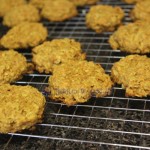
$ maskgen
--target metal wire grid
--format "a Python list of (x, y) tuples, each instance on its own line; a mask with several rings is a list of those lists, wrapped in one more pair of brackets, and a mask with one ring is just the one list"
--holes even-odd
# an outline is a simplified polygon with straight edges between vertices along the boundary
[[(69, 108), (62, 104), (49, 100), (45, 92), (45, 88), (47, 85), (48, 79), (50, 75), (40, 74), (37, 72), (32, 73), (34, 74), (25, 75), (23, 79), (17, 82), (18, 85), (30, 85), (37, 88), (46, 96), (47, 100), (43, 123), (36, 125), (36, 130), (32, 131), (25, 131), (21, 133), (11, 133), (7, 135), (0, 135), (0, 149), (33, 149), (44, 150), (55, 149), (59, 150), (85, 149), (93, 150), (118, 149), (122, 150), (127, 149), (150, 149), (150, 97), (142, 99), (140, 98), (125, 98), (125, 91), (118, 85), (115, 86), (112, 91), (112, 95), (104, 98), (97, 99), (94, 97), (87, 103), (76, 105)], [(60, 23), (51, 23), (43, 20), (44, 25), (49, 29), (49, 39), (69, 37), (77, 40), (82, 43), (83, 49), (87, 54), (87, 59), (101, 64), (108, 74), (114, 62), (127, 55), (126, 53), (123, 53), (118, 50), (114, 51), (111, 48), (108, 43), (108, 39), (112, 32), (106, 32), (102, 34), (97, 34), (93, 31), (87, 29), (85, 25), (85, 15), (89, 8), (89, 7), (79, 8), (79, 16), (71, 20)], [(131, 21), (128, 14), (133, 6), (125, 4), (119, 0), (103, 0), (101, 4), (119, 5), (126, 11), (126, 17), (123, 23), (127, 23)], [(28, 61), (31, 61), (31, 50), (22, 50), (21, 52), (27, 57)]]

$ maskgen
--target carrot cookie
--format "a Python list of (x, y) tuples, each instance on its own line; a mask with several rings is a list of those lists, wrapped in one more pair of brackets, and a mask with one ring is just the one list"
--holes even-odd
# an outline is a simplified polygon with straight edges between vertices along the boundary
[(121, 26), (114, 34), (110, 37), (109, 42), (111, 46), (114, 50), (119, 49), (122, 51), (124, 51), (130, 53), (142, 53), (140, 54), (149, 53), (150, 51), (150, 29), (149, 31), (150, 24), (147, 22), (142, 21), (138, 21), (138, 22), (128, 24), (128, 25)]
[(3, 17), (6, 13), (10, 11), (10, 9), (11, 9), (16, 6), (19, 6), (26, 3), (26, 0), (0, 0), (0, 17)]
[(48, 2), (47, 0), (43, 8), (41, 13), (43, 17), (49, 20), (50, 21), (63, 21), (73, 17), (77, 15), (78, 14), (76, 6), (71, 2), (67, 0), (49, 0)]
[(88, 101), (92, 96), (92, 95), (98, 97), (103, 97), (109, 94), (110, 94), (111, 89), (113, 84), (109, 76), (110, 75), (105, 74), (105, 72), (103, 68), (99, 65), (98, 64), (94, 64), (94, 62), (80, 61), (68, 61), (68, 62), (55, 67), (53, 73), (53, 74), (49, 79), (49, 86), (48, 88), (51, 93), (50, 94), (50, 98), (55, 101), (60, 101), (68, 105), (69, 106), (74, 105), (78, 103), (83, 103)]
[(97, 2), (99, 1), (97, 0), (68, 0), (72, 2), (77, 6), (91, 5), (96, 3)]
[(33, 127), (36, 123), (40, 123), (42, 120), (43, 113), (45, 104), (45, 99), (43, 95), (36, 89), (30, 86), (18, 86), (6, 84), (2, 85), (0, 85), (0, 101), (1, 105), (0, 110), (0, 133), (5, 133), (21, 131)]
[(85, 59), (85, 54), (83, 53), (82, 52), (80, 43), (75, 41), (76, 40), (70, 39), (56, 39), (54, 40), (45, 42), (41, 45), (38, 46), (33, 49), (33, 61), (36, 66), (36, 69), (41, 73), (43, 72), (48, 73), (52, 72), (54, 66), (59, 65), (62, 63), (66, 62), (69, 60), (80, 60)]
[(27, 72), (28, 70), (28, 66), (26, 58), (21, 54), (13, 50), (10, 50), (6, 51), (0, 51), (0, 84), (5, 83), (10, 83), (15, 81), (21, 78), (23, 74)]
[(122, 87), (126, 89), (126, 96), (137, 97), (145, 97), (149, 95), (150, 95), (150, 58), (149, 58), (145, 56), (133, 55), (131, 55), (121, 59), (119, 62), (115, 63), (112, 69), (111, 74), (113, 81), (119, 84), (122, 84)]
[(24, 5), (15, 7), (10, 10), (10, 11), (6, 13), (3, 19), (3, 24), (9, 27), (12, 27), (19, 24), (23, 22), (38, 22), (40, 19), (39, 11), (32, 5), (28, 4), (29, 5)]
[(96, 31), (98, 33), (100, 33), (106, 31), (113, 31), (120, 25), (122, 20), (124, 16), (124, 14), (123, 10), (119, 7), (118, 6), (114, 7), (106, 5), (95, 5), (97, 6), (92, 6), (86, 16), (86, 23), (87, 27), (92, 29)]
[(18, 25), (9, 30), (6, 35), (3, 36), (1, 40), (1, 45), (6, 48), (10, 49), (14, 49), (25, 48), (32, 47), (36, 46), (41, 43), (46, 39), (48, 35), (47, 30), (41, 23), (35, 23), (23, 22), (25, 23), (21, 23)]
[(133, 19), (134, 20), (149, 20), (150, 22), (150, 0), (144, 0), (139, 2), (135, 5), (135, 6), (133, 10), (131, 12), (131, 16)]
[(48, 1), (46, 0), (31, 0), (28, 2), (36, 7), (36, 8), (41, 9), (43, 8), (45, 1)]

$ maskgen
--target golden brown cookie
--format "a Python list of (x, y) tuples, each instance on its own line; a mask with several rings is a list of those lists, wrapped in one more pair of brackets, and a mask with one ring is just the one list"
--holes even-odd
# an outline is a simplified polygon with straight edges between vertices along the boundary
[(117, 28), (116, 27), (120, 26), (122, 20), (124, 16), (124, 14), (123, 10), (119, 7), (118, 6), (114, 7), (106, 5), (95, 5), (97, 6), (92, 6), (86, 16), (86, 23), (87, 27), (92, 29), (96, 31), (98, 33), (100, 33), (106, 31), (113, 31)]
[(20, 54), (17, 52), (13, 50), (10, 50), (6, 51), (0, 51), (0, 84), (5, 83), (10, 83), (15, 81), (21, 78), (24, 73), (27, 73), (28, 69), (28, 66), (26, 58), (21, 54)]
[(125, 2), (129, 4), (133, 4), (141, 1), (142, 0), (122, 0)]
[(46, 0), (31, 0), (28, 2), (36, 7), (36, 8), (41, 9), (43, 8), (45, 1), (48, 1)]
[(68, 0), (72, 2), (77, 6), (91, 5), (94, 4), (100, 0)]
[(103, 68), (99, 65), (94, 63), (95, 62), (79, 61), (68, 61), (68, 62), (55, 67), (53, 73), (53, 74), (49, 79), (49, 86), (48, 88), (51, 93), (50, 98), (55, 101), (60, 101), (68, 105), (69, 106), (74, 105), (78, 103), (83, 103), (88, 101), (92, 96), (92, 95), (98, 97), (103, 97), (109, 94), (110, 94), (111, 89), (113, 84), (109, 76), (110, 75), (105, 74), (105, 72)]
[(3, 24), (9, 27), (12, 27), (19, 24), (23, 22), (38, 22), (40, 19), (40, 15), (38, 9), (36, 8), (32, 5), (28, 4), (29, 5), (23, 5), (14, 7), (11, 9), (10, 10), (10, 11), (6, 13), (3, 19)]
[(19, 6), (26, 3), (26, 0), (0, 0), (0, 17), (3, 17), (6, 13), (10, 11), (10, 9), (11, 9), (16, 6)]
[(0, 101), (1, 105), (0, 110), (0, 133), (5, 133), (21, 131), (26, 129), (30, 129), (32, 127), (37, 123), (40, 123), (42, 120), (43, 113), (45, 104), (45, 99), (43, 95), (36, 89), (30, 86), (18, 86), (6, 84), (2, 85), (0, 85)]
[(132, 23), (130, 23), (126, 25), (122, 26), (110, 37), (109, 42), (111, 46), (114, 50), (119, 49), (122, 51), (124, 51), (130, 53), (141, 53), (139, 54), (149, 53), (150, 51), (150, 29), (149, 31), (150, 26), (149, 22), (139, 21), (138, 22)]
[(47, 0), (43, 8), (41, 13), (43, 17), (49, 20), (50, 21), (63, 21), (73, 17), (77, 15), (78, 14), (76, 6), (71, 2), (67, 0), (49, 0), (48, 2)]
[(6, 48), (10, 49), (14, 49), (25, 48), (32, 47), (36, 46), (41, 43), (46, 39), (48, 35), (47, 30), (41, 23), (35, 23), (23, 22), (25, 23), (20, 23), (20, 24), (14, 27), (7, 32), (6, 35), (3, 36), (1, 40), (1, 45)]
[(42, 44), (38, 46), (33, 49), (33, 60), (32, 60), (35, 65), (37, 70), (41, 73), (43, 72), (47, 73), (51, 73), (53, 69), (54, 66), (59, 65), (68, 61), (69, 60), (81, 60), (85, 59), (85, 54), (83, 53), (82, 52), (80, 43), (72, 39), (67, 39), (68, 38), (64, 39), (57, 39), (50, 41), (45, 42)]
[(133, 10), (131, 12), (131, 18), (134, 20), (149, 20), (150, 22), (150, 0), (145, 0), (138, 2), (135, 6)]
[(112, 69), (111, 74), (112, 77), (115, 83), (122, 84), (122, 87), (125, 88), (126, 92), (126, 96), (137, 97), (145, 97), (149, 95), (150, 95), (150, 58), (146, 57), (147, 56), (134, 55), (130, 55), (126, 57), (121, 59), (119, 62), (115, 63)]

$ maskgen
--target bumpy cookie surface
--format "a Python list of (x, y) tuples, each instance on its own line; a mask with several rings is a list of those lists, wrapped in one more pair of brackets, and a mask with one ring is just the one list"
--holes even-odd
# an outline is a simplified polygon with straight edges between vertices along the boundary
[(44, 5), (45, 1), (48, 1), (46, 0), (30, 0), (29, 3), (33, 5), (37, 8), (42, 9)]
[(73, 3), (67, 0), (49, 0), (48, 2), (47, 0), (43, 8), (41, 13), (43, 17), (49, 20), (50, 21), (63, 21), (67, 19), (71, 18), (77, 15), (78, 14), (77, 9)]
[(72, 2), (77, 6), (81, 6), (94, 4), (99, 0), (68, 0)]
[(56, 39), (54, 40), (45, 42), (42, 44), (38, 46), (33, 49), (33, 61), (36, 66), (36, 69), (41, 73), (43, 72), (48, 73), (52, 72), (54, 66), (59, 65), (68, 61), (69, 60), (80, 60), (85, 59), (85, 54), (83, 53), (82, 52), (80, 43), (75, 41), (76, 40), (70, 39)]
[(138, 2), (135, 6), (133, 10), (131, 12), (131, 17), (135, 20), (149, 20), (150, 22), (150, 0), (145, 0)]
[(19, 6), (26, 3), (26, 0), (0, 0), (0, 17), (3, 17), (6, 13), (10, 11), (10, 9), (16, 6)]
[(136, 3), (142, 1), (140, 0), (122, 0), (125, 2), (129, 4), (131, 4)]
[(13, 50), (9, 50), (7, 51), (0, 51), (0, 84), (5, 83), (10, 83), (17, 80), (18, 79), (20, 79), (24, 73), (26, 73), (28, 70), (28, 65), (25, 57), (21, 54), (20, 54), (17, 52)]
[(40, 16), (38, 10), (33, 6), (29, 4), (27, 5), (25, 5), (17, 6), (13, 8), (8, 12), (5, 15), (3, 19), (3, 24), (9, 27), (12, 27), (19, 24), (23, 22), (38, 22), (40, 20)]
[(51, 92), (50, 97), (52, 99), (56, 101), (60, 101), (70, 106), (78, 103), (82, 103), (86, 102), (94, 95), (97, 97), (103, 97), (109, 94), (113, 84), (109, 76), (110, 75), (105, 74), (105, 72), (103, 68), (99, 65), (92, 62), (82, 61), (71, 61), (66, 63), (65, 63), (55, 67), (54, 70), (53, 74), (49, 79), (49, 91)]
[(122, 18), (123, 20), (124, 14), (123, 10), (119, 7), (115, 7), (104, 5), (95, 5), (97, 6), (92, 6), (86, 16), (86, 23), (87, 27), (92, 29), (96, 31), (98, 33), (100, 33), (106, 31), (113, 31), (117, 28), (115, 27), (118, 27), (121, 23)]
[(45, 99), (43, 95), (36, 89), (30, 86), (17, 86), (6, 84), (2, 85), (0, 85), (0, 101), (1, 105), (0, 110), (0, 133), (4, 133), (22, 131), (20, 130), (28, 129), (32, 127), (37, 123), (41, 122), (42, 121), (42, 117), (45, 104)]
[(142, 53), (140, 54), (149, 53), (150, 51), (150, 26), (149, 22), (139, 21), (137, 22), (128, 24), (128, 25), (121, 26), (114, 34), (110, 37), (109, 42), (111, 46), (114, 50), (117, 49), (121, 49), (119, 50), (124, 51), (130, 53)]
[(150, 58), (149, 58), (145, 56), (134, 55), (130, 55), (126, 57), (121, 59), (120, 61), (114, 64), (111, 74), (114, 81), (115, 82), (119, 84), (122, 84), (123, 88), (127, 89), (126, 90), (126, 96), (137, 97), (145, 97), (149, 95), (150, 95)]
[(1, 45), (6, 48), (11, 49), (25, 48), (32, 47), (36, 46), (44, 41), (47, 37), (48, 33), (47, 34), (47, 29), (40, 23), (33, 23), (25, 22), (23, 23), (18, 24), (20, 25), (15, 26), (6, 33), (7, 34), (3, 36), (1, 40)]

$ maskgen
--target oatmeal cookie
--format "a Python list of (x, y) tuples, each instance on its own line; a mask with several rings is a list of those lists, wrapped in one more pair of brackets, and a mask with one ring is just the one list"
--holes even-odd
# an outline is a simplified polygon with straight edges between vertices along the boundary
[(122, 87), (125, 88), (126, 92), (126, 96), (135, 97), (145, 97), (149, 95), (150, 95), (150, 58), (146, 57), (147, 56), (134, 55), (130, 55), (126, 57), (121, 59), (119, 62), (115, 63), (112, 69), (111, 74), (113, 81), (119, 84), (122, 84)]
[(36, 8), (32, 5), (28, 4), (29, 5), (23, 5), (12, 8), (9, 12), (6, 13), (3, 19), (3, 24), (9, 27), (12, 27), (19, 24), (23, 22), (38, 22), (40, 19), (40, 15), (38, 9)]
[(106, 31), (114, 31), (117, 27), (121, 25), (121, 20), (123, 19), (124, 15), (124, 14), (123, 10), (119, 7), (118, 6), (114, 7), (106, 5), (95, 5), (97, 6), (92, 6), (86, 16), (86, 23), (87, 27), (92, 29), (96, 31), (98, 33), (100, 33)]
[(6, 48), (10, 49), (14, 49), (25, 48), (32, 47), (36, 46), (41, 43), (47, 38), (48, 34), (47, 29), (40, 23), (33, 23), (25, 22), (23, 23), (18, 24), (20, 25), (15, 26), (6, 33), (7, 34), (3, 36), (1, 40), (1, 45)]
[(72, 39), (69, 39), (65, 38), (67, 39), (57, 39), (50, 41), (45, 42), (42, 44), (34, 48), (32, 52), (33, 52), (33, 63), (35, 64), (36, 68), (40, 73), (44, 72), (47, 73), (51, 73), (55, 65), (60, 65), (60, 64), (65, 62), (69, 60), (81, 60), (85, 59), (85, 54), (83, 53), (82, 52), (80, 43)]
[(28, 69), (28, 66), (26, 58), (21, 54), (13, 50), (10, 50), (6, 51), (0, 51), (0, 84), (5, 83), (10, 83), (15, 81), (21, 78), (24, 73), (27, 73)]
[(43, 8), (45, 1), (48, 1), (46, 0), (31, 0), (28, 2), (36, 7), (36, 8), (41, 9)]
[(55, 101), (60, 101), (68, 105), (69, 106), (74, 105), (78, 103), (83, 103), (88, 101), (92, 96), (92, 95), (98, 97), (103, 97), (109, 94), (113, 84), (109, 76), (110, 75), (105, 74), (105, 72), (103, 68), (99, 65), (98, 64), (94, 64), (94, 62), (89, 62), (82, 60), (84, 61), (72, 61), (62, 64), (58, 66), (55, 66), (53, 73), (53, 74), (49, 79), (49, 85), (48, 89), (51, 93), (50, 94), (50, 98)]
[(94, 4), (100, 0), (68, 0), (72, 2), (77, 6), (91, 5)]
[(11, 9), (16, 6), (19, 6), (26, 3), (26, 0), (0, 0), (0, 17), (3, 17), (6, 13), (10, 11), (10, 9)]
[(76, 6), (71, 2), (67, 0), (49, 0), (48, 2), (47, 0), (43, 8), (42, 9), (42, 13), (41, 11), (42, 16), (50, 21), (63, 21), (73, 17), (77, 15), (78, 14)]
[(141, 21), (137, 21), (139, 22), (132, 23), (122, 26), (110, 37), (109, 42), (111, 46), (114, 50), (119, 49), (122, 51), (124, 51), (130, 53), (141, 53), (139, 54), (149, 53), (150, 51), (150, 29), (149, 31), (150, 24), (147, 22)]
[(30, 129), (32, 127), (37, 123), (40, 123), (42, 120), (43, 113), (45, 104), (45, 99), (43, 95), (36, 89), (30, 86), (18, 86), (6, 84), (2, 85), (0, 85), (0, 101), (1, 105), (0, 110), (0, 133), (5, 133), (21, 131), (26, 129)]
[(133, 10), (131, 12), (131, 18), (134, 20), (149, 20), (150, 22), (150, 0), (145, 0), (138, 2), (135, 6)]

